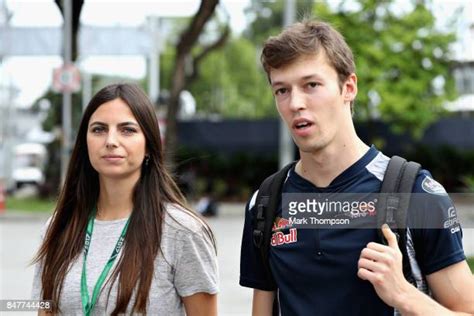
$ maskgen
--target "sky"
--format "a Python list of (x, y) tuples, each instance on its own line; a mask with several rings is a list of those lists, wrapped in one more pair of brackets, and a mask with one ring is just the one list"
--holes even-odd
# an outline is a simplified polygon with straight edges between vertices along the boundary
[[(147, 16), (160, 16), (169, 17), (190, 16), (197, 11), (200, 1), (196, 0), (141, 0), (137, 1), (113, 0), (85, 0), (81, 15), (81, 23), (85, 25), (102, 26), (118, 26), (137, 27), (143, 25)], [(18, 107), (28, 107), (51, 86), (53, 69), (59, 67), (62, 63), (61, 56), (39, 57), (6, 57), (0, 68), (0, 102), (2, 98), (1, 86), (13, 86), (17, 91), (14, 101)], [(0, 8), (4, 3), (13, 15), (10, 21), (10, 26), (15, 27), (33, 26), (42, 27), (62, 27), (62, 17), (53, 0), (0, 0)], [(81, 61), (79, 66), (82, 71), (127, 77), (138, 79), (146, 76), (146, 62), (142, 56), (123, 56), (119, 57), (107, 56), (89, 57)], [(234, 32), (241, 32), (246, 24), (244, 9), (250, 1), (246, 0), (221, 0), (222, 3), (230, 18), (230, 24)], [(113, 2), (113, 11), (109, 8)]]
[[(190, 16), (198, 9), (199, 0), (140, 0), (136, 1), (116, 0), (86, 0), (81, 15), (81, 22), (85, 25), (108, 26), (138, 26), (143, 25), (146, 16)], [(14, 101), (15, 105), (21, 107), (28, 107), (51, 86), (53, 68), (61, 66), (62, 60), (60, 56), (50, 57), (11, 57), (5, 58), (0, 66), (0, 104), (5, 96), (5, 86), (13, 86), (17, 91)], [(53, 0), (0, 0), (0, 8), (4, 3), (13, 15), (10, 21), (10, 26), (47, 26), (62, 27), (62, 18)], [(82, 71), (112, 75), (124, 76), (138, 79), (146, 76), (146, 66), (145, 59), (141, 56), (120, 57), (89, 57), (80, 61), (79, 67)], [(466, 7), (458, 24), (458, 29), (461, 40), (455, 47), (457, 55), (474, 60), (473, 42), (469, 38), (469, 25), (474, 22), (474, 10), (472, 1), (466, 0), (434, 0), (435, 12), (441, 27), (451, 13), (462, 4)], [(250, 0), (221, 0), (222, 4), (229, 14), (231, 28), (238, 33), (244, 29), (247, 22), (244, 13), (244, 9), (248, 4)], [(410, 0), (398, 0), (403, 3)], [(113, 2), (113, 11), (109, 8)]]

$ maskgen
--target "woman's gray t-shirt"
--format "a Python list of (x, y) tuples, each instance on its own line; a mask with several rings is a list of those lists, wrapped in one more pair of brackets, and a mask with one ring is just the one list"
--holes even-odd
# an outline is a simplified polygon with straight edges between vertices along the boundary
[[(163, 226), (161, 245), (161, 251), (155, 260), (154, 276), (151, 286), (147, 310), (147, 314), (160, 315), (185, 315), (184, 308), (181, 298), (201, 292), (212, 294), (218, 293), (218, 275), (217, 260), (214, 248), (209, 237), (205, 232), (202, 221), (182, 209), (172, 206), (167, 209)], [(112, 221), (105, 221), (95, 220), (91, 243), (87, 259), (87, 283), (89, 290), (89, 297), (91, 297), (96, 282), (111, 254), (126, 222), (126, 218)], [(60, 299), (59, 306), (63, 314), (72, 315), (83, 315), (80, 289), (83, 260), (82, 252), (77, 260), (73, 263), (65, 279)], [(111, 282), (106, 282), (106, 286), (102, 290), (94, 309), (93, 315), (109, 315), (114, 309), (117, 296), (117, 282), (115, 282), (107, 300)], [(41, 266), (37, 264), (34, 277), (32, 298), (38, 300), (41, 292)], [(112, 275), (113, 267), (108, 275)], [(130, 303), (129, 308), (134, 305)]]

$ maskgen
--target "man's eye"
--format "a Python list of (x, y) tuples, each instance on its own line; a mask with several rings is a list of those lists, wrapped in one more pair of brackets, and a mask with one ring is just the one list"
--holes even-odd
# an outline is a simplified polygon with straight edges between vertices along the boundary
[(285, 88), (279, 88), (281, 89), (277, 89), (275, 92), (275, 95), (279, 95), (283, 94), (287, 92), (287, 89)]
[(320, 86), (321, 84), (317, 82), (309, 82), (308, 85), (309, 86), (312, 88), (315, 88), (316, 86)]

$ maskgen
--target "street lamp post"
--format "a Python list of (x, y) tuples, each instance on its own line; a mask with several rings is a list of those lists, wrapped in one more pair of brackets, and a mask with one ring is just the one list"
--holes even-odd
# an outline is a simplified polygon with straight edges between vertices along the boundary
[[(293, 141), (285, 124), (283, 120), (280, 117), (279, 124), (279, 165), (280, 169), (289, 163), (294, 160), (294, 148)], [(295, 0), (285, 0), (285, 4), (283, 20), (283, 27), (286, 27), (294, 23), (295, 17)]]
[[(71, 109), (72, 97), (70, 89), (64, 89), (63, 92), (62, 124), (63, 129), (62, 134), (61, 165), (61, 182), (63, 185), (65, 178), (70, 157), (71, 147)], [(64, 13), (63, 39), (64, 61), (64, 65), (69, 65), (72, 61), (72, 0), (63, 0), (62, 2)]]

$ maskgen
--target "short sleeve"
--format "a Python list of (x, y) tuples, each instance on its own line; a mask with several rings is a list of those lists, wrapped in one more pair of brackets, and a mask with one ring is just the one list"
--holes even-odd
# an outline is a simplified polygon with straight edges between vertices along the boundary
[(32, 289), (31, 298), (33, 300), (40, 300), (42, 299), (41, 288), (41, 276), (42, 266), (39, 262), (35, 264), (34, 269), (33, 285)]
[(253, 244), (253, 216), (255, 209), (255, 202), (257, 194), (256, 191), (252, 198), (246, 206), (245, 211), (245, 219), (244, 223), (241, 247), (240, 274), (239, 284), (242, 286), (268, 291), (272, 291), (276, 290), (275, 284), (267, 279), (265, 271), (259, 251)]
[[(457, 217), (456, 209), (451, 199), (441, 184), (435, 181), (428, 172), (424, 170), (418, 177), (414, 189), (416, 199), (412, 200), (414, 205), (411, 208), (416, 216), (412, 215), (412, 222), (417, 222), (415, 229), (411, 229), (416, 253), (416, 258), (423, 274), (428, 275), (461, 261), (466, 260), (462, 244), (462, 229)], [(409, 223), (410, 226), (414, 225)]]
[(177, 232), (177, 247), (175, 273), (174, 283), (179, 296), (184, 297), (203, 292), (215, 295), (218, 291), (218, 270), (217, 259), (214, 247), (209, 236), (204, 232), (204, 228), (196, 232), (184, 230)]

